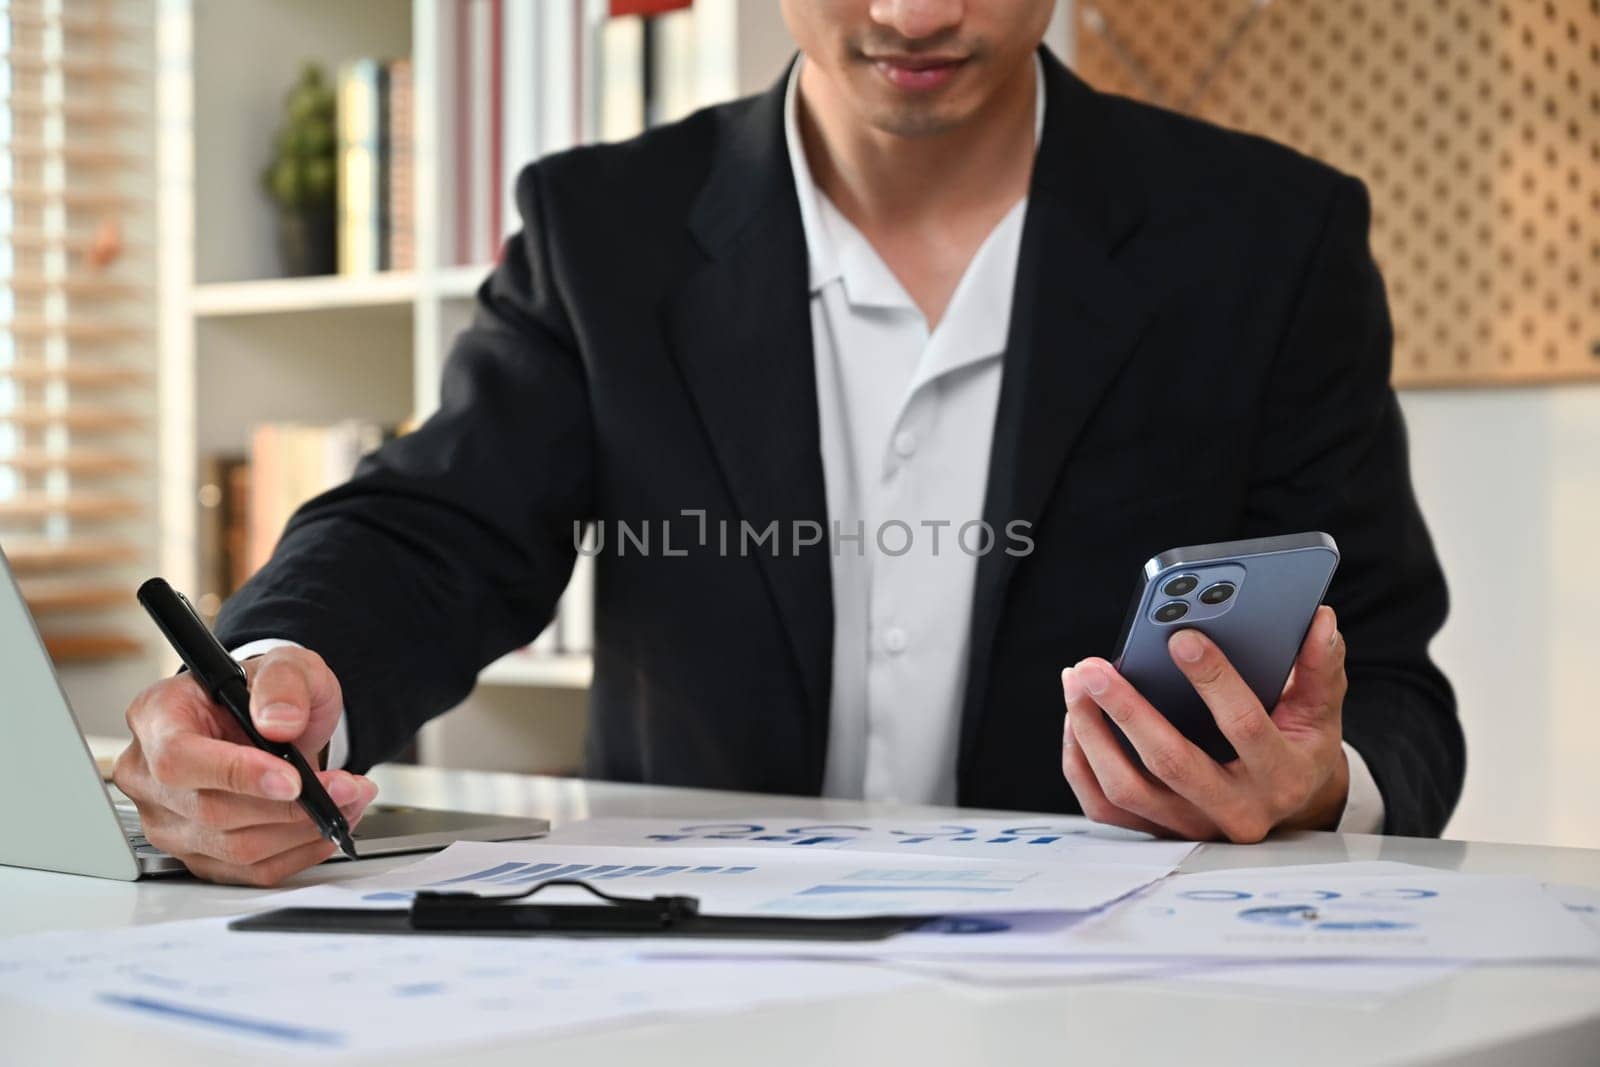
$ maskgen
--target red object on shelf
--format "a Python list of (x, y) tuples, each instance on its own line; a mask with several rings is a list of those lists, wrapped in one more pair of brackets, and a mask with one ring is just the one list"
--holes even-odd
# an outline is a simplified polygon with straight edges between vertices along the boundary
[(503, 249), (503, 232), (501, 183), (504, 177), (503, 156), (504, 109), (503, 100), (504, 74), (503, 66), (504, 54), (503, 28), (504, 24), (503, 0), (492, 0), (490, 40), (491, 52), (491, 127), (493, 134), (490, 150), (490, 186), (486, 191), (490, 208), (489, 246), (495, 262), (499, 264)]
[(608, 11), (610, 17), (637, 16), (654, 16), (692, 7), (692, 0), (610, 0)]

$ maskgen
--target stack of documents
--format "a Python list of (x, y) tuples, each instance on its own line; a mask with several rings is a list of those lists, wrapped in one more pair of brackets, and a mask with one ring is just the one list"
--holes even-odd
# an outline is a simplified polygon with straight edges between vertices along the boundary
[[(731, 1011), (779, 1001), (875, 995), (912, 985), (1174, 982), (1232, 994), (1368, 999), (1392, 995), (1467, 965), (1530, 964), (1600, 966), (1599, 892), (1390, 863), (1353, 863), (1170, 875), (1191, 849), (1062, 817), (1024, 825), (983, 818), (956, 825), (915, 825), (879, 820), (839, 825), (756, 818), (746, 821), (592, 820), (528, 843), (463, 843), (379, 876), (263, 897), (261, 907), (324, 906), (365, 909), (407, 907), (419, 888), (507, 896), (552, 879), (573, 879), (622, 897), (694, 896), (705, 913), (821, 918), (878, 915), (937, 916), (911, 932), (876, 941), (504, 938), (235, 932), (222, 920), (198, 920), (110, 932), (41, 934), (0, 943), (0, 996), (173, 1028), (195, 1035), (309, 1051), (377, 1053), (613, 1024), (620, 1020)], [(577, 890), (556, 889), (538, 898), (589, 903)]]

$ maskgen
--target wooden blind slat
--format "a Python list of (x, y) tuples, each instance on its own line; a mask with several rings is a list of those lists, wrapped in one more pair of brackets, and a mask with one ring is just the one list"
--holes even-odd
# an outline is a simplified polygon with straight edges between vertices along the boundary
[(121, 340), (142, 336), (148, 331), (140, 324), (102, 320), (49, 320), (37, 318), (18, 318), (7, 322), (0, 322), (0, 332), (8, 331), (15, 336), (27, 338), (52, 337), (64, 337), (70, 340), (90, 342), (100, 342)]
[(91, 634), (87, 633), (63, 634), (45, 633), (43, 639), (48, 653), (56, 663), (79, 662), (107, 659), (140, 654), (143, 650), (143, 643), (122, 634), (112, 633)]
[(136, 601), (130, 589), (121, 584), (94, 584), (82, 583), (68, 584), (56, 582), (44, 583), (19, 583), (23, 598), (33, 616), (100, 610), (133, 605)]
[[(5, 231), (0, 231), (0, 245), (7, 245), (28, 252), (47, 252), (61, 250), (80, 255), (98, 247), (103, 239), (94, 232), (69, 231), (62, 234), (30, 229)], [(119, 256), (124, 258), (139, 249), (139, 243), (123, 238), (119, 246)]]
[(38, 520), (58, 516), (94, 521), (104, 521), (138, 515), (142, 509), (142, 503), (134, 498), (113, 494), (76, 492), (65, 496), (24, 493), (0, 501), (0, 520)]
[(21, 160), (58, 159), (68, 164), (89, 167), (123, 167), (135, 160), (131, 154), (117, 149), (78, 143), (66, 143), (54, 144), (30, 139), (24, 140), (0, 141), (0, 152)]
[(79, 82), (112, 82), (128, 80), (144, 72), (133, 66), (97, 59), (83, 59), (51, 55), (26, 47), (15, 47), (8, 52), (0, 53), (0, 65), (10, 66), (16, 73), (26, 76), (60, 72), (63, 76)]
[(141, 554), (136, 546), (124, 541), (82, 538), (63, 541), (43, 541), (27, 539), (8, 539), (0, 543), (0, 550), (4, 551), (12, 569), (18, 575), (55, 572), (132, 562), (140, 558)]
[(137, 116), (116, 107), (101, 106), (101, 101), (67, 99), (59, 101), (50, 100), (28, 93), (13, 92), (9, 97), (0, 96), (0, 107), (10, 111), (14, 119), (35, 122), (58, 117), (69, 123), (93, 126), (134, 124), (139, 121)]
[(88, 187), (79, 185), (63, 186), (36, 184), (16, 184), (9, 187), (0, 187), (0, 198), (33, 205), (58, 203), (73, 208), (92, 208), (96, 209), (128, 207), (135, 202), (133, 198), (118, 190)]
[(40, 450), (24, 450), (8, 456), (0, 455), (0, 469), (8, 468), (16, 472), (33, 475), (59, 470), (87, 476), (107, 476), (129, 473), (140, 469), (141, 465), (136, 459), (123, 453), (106, 450), (76, 450), (57, 454)]
[(56, 364), (46, 364), (34, 359), (7, 365), (0, 365), (0, 380), (6, 379), (25, 385), (39, 385), (58, 381), (75, 387), (104, 388), (143, 384), (148, 376), (141, 369), (115, 363), (83, 362)]
[(77, 406), (69, 408), (55, 409), (28, 407), (18, 408), (8, 413), (0, 412), (0, 419), (25, 429), (35, 429), (58, 425), (71, 429), (92, 432), (104, 432), (128, 429), (141, 425), (144, 421), (138, 414), (118, 408)]
[(131, 30), (111, 18), (63, 12), (59, 14), (41, 11), (24, 11), (9, 7), (4, 14), (13, 26), (27, 30), (39, 31), (49, 28), (58, 28), (67, 34), (112, 38), (126, 38), (131, 36)]
[(8, 279), (0, 279), (0, 284), (20, 295), (34, 296), (48, 293), (59, 292), (69, 296), (85, 298), (118, 299), (145, 296), (149, 293), (147, 287), (121, 280), (108, 278), (95, 274), (71, 274), (60, 276), (50, 276), (35, 274), (17, 274)]

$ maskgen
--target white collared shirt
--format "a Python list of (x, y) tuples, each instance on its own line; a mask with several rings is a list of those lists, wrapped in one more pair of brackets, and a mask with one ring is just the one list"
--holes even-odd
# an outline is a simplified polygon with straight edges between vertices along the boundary
[[(814, 184), (797, 125), (799, 60), (795, 61), (785, 93), (785, 136), (807, 244), (815, 371), (827, 508), (837, 546), (831, 560), (834, 621), (830, 725), (824, 795), (907, 803), (954, 803), (958, 738), (965, 682), (980, 530), (968, 528), (968, 548), (958, 542), (964, 525), (981, 518), (1027, 199), (1018, 200), (978, 248), (934, 331), (873, 247)], [(1362, 757), (1346, 743), (1351, 785), (1340, 831), (1379, 832), (1384, 818), (1383, 799)], [(329, 767), (342, 767), (348, 752), (348, 725), (342, 713), (330, 746)], [(1043, 130), (1045, 99), (1042, 63), (1035, 59), (1035, 143)], [(292, 642), (265, 638), (234, 650), (240, 660)]]
[[(831, 560), (834, 622), (830, 724), (824, 795), (892, 802), (954, 804), (958, 739), (965, 689), (977, 556), (956, 542), (963, 525), (981, 519), (1027, 198), (1019, 200), (978, 247), (935, 329), (929, 332), (925, 317), (866, 238), (815, 185), (798, 128), (800, 58), (791, 71), (784, 100), (786, 141), (808, 252), (814, 358), (827, 507), (836, 542)], [(1383, 799), (1361, 756), (1345, 744), (1352, 779), (1341, 831), (1378, 832), (1383, 822)], [(1043, 64), (1035, 59), (1035, 143), (1042, 134), (1045, 104)]]
[[(808, 252), (814, 358), (827, 507), (836, 543), (831, 559), (834, 624), (830, 724), (824, 787), (826, 795), (916, 803), (954, 804), (956, 761), (978, 553), (985, 548), (981, 522), (995, 415), (1027, 198), (1014, 205), (980, 245), (932, 331), (920, 309), (866, 238), (813, 183), (797, 125), (799, 61), (795, 62), (785, 96), (785, 131)], [(1035, 135), (1043, 128), (1043, 77), (1036, 72)]]

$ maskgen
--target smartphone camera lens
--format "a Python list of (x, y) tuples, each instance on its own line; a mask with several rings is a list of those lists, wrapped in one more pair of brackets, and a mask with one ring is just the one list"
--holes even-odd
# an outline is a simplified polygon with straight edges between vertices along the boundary
[(1154, 613), (1153, 618), (1160, 623), (1169, 623), (1177, 621), (1186, 615), (1189, 607), (1181, 601), (1174, 601), (1162, 605)]
[(1194, 590), (1198, 584), (1198, 579), (1191, 575), (1184, 575), (1173, 578), (1162, 587), (1164, 595), (1175, 598), (1185, 596)]
[(1202, 603), (1209, 605), (1215, 605), (1222, 604), (1230, 598), (1235, 591), (1235, 586), (1228, 582), (1218, 582), (1202, 591), (1199, 598)]

